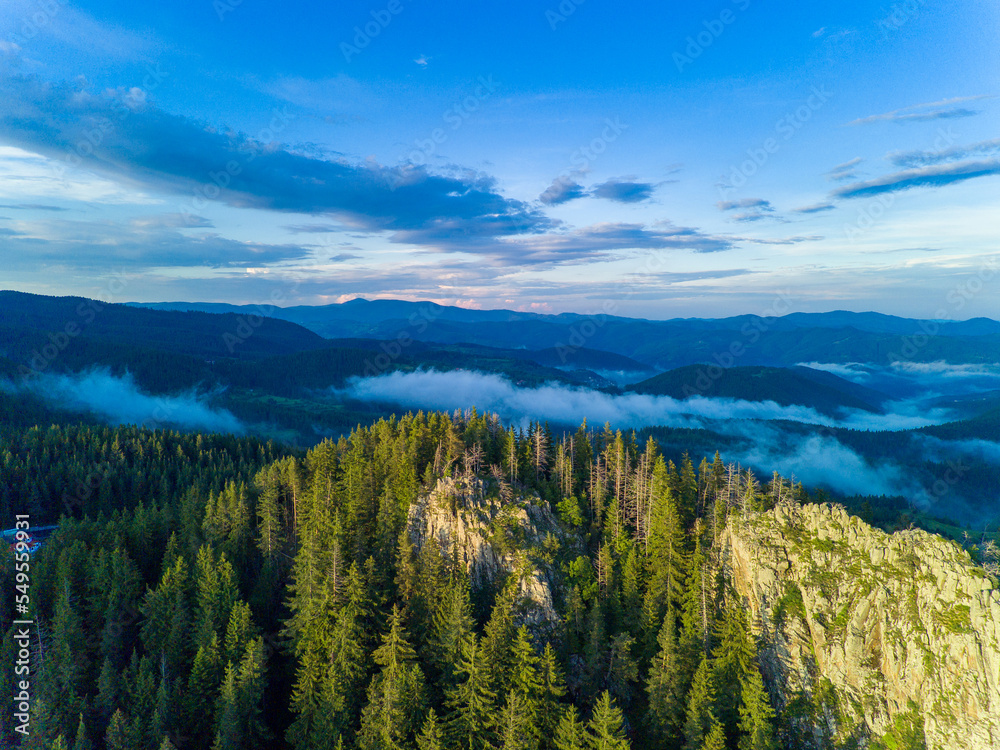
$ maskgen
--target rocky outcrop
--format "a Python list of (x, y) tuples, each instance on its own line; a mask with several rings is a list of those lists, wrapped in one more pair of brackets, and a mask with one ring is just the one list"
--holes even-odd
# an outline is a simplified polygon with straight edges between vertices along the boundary
[(922, 731), (929, 750), (1000, 750), (1000, 594), (994, 581), (958, 545), (924, 531), (910, 530), (888, 535), (833, 505), (781, 506), (770, 511), (733, 517), (725, 532), (720, 554), (724, 571), (750, 612), (752, 625), (762, 642), (761, 665), (785, 724), (790, 744), (803, 747), (866, 746), (881, 738), (892, 748), (895, 738)]
[(559, 525), (550, 510), (534, 497), (509, 498), (505, 503), (495, 491), (491, 494), (484, 480), (443, 478), (432, 491), (410, 506), (408, 520), (410, 538), (418, 549), (430, 538), (435, 538), (444, 555), (456, 553), (465, 566), (475, 589), (490, 585), (509, 574), (516, 573), (519, 578), (520, 593), (527, 607), (527, 619), (537, 625), (557, 622), (559, 618), (553, 603), (552, 567), (546, 564), (546, 544), (565, 542)]

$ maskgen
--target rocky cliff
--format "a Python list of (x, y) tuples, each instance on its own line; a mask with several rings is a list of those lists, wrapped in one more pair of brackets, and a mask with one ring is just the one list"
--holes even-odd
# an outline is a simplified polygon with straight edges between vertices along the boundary
[(408, 518), (408, 528), (411, 539), (418, 549), (430, 538), (435, 537), (444, 555), (451, 555), (455, 551), (469, 573), (474, 588), (492, 584), (508, 574), (516, 573), (519, 578), (520, 593), (528, 607), (527, 618), (537, 624), (557, 622), (559, 618), (553, 604), (553, 582), (548, 547), (565, 542), (558, 524), (548, 507), (538, 504), (535, 497), (508, 498), (504, 503), (495, 490), (491, 495), (485, 481), (446, 478), (439, 481), (434, 490), (411, 505)]
[(723, 536), (720, 554), (724, 572), (750, 611), (752, 626), (762, 642), (761, 662), (771, 693), (785, 719), (786, 743), (801, 747), (918, 747), (921, 733), (930, 750), (1000, 750), (1000, 590), (957, 544), (916, 529), (887, 535), (833, 505), (786, 506), (732, 518)]

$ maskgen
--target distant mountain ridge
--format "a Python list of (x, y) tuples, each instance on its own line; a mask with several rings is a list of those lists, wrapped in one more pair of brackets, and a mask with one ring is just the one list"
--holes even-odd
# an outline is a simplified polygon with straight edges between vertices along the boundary
[(733, 330), (758, 321), (767, 321), (769, 330), (792, 330), (798, 328), (851, 328), (872, 333), (887, 333), (908, 335), (935, 329), (935, 335), (958, 336), (980, 336), (1000, 333), (1000, 321), (982, 317), (961, 321), (940, 321), (913, 319), (874, 312), (833, 311), (820, 313), (792, 313), (779, 317), (765, 317), (747, 314), (722, 318), (674, 318), (661, 320), (575, 313), (546, 314), (502, 309), (482, 310), (442, 305), (431, 302), (414, 302), (402, 300), (369, 300), (358, 298), (346, 302), (317, 306), (236, 305), (225, 303), (169, 302), (157, 303), (124, 303), (130, 306), (155, 308), (160, 310), (246, 313), (252, 311), (295, 322), (306, 327), (318, 326), (335, 321), (353, 321), (359, 323), (383, 323), (387, 321), (410, 320), (412, 315), (429, 322), (436, 320), (465, 323), (536, 321), (547, 321), (571, 325), (575, 321), (597, 317), (601, 319), (709, 330)]
[(1000, 363), (1000, 322), (984, 318), (950, 322), (914, 320), (871, 312), (793, 313), (779, 318), (744, 315), (718, 319), (685, 318), (659, 321), (612, 316), (569, 313), (554, 315), (503, 310), (479, 311), (424, 302), (356, 299), (345, 303), (314, 307), (241, 306), (183, 302), (136, 304), (143, 307), (268, 315), (297, 323), (326, 338), (410, 339), (441, 344), (472, 344), (502, 349), (555, 350), (563, 354), (584, 348), (625, 356), (651, 368), (665, 370), (701, 362), (714, 362), (722, 366), (743, 365), (787, 366), (809, 361), (833, 363), (868, 362), (884, 365), (901, 358), (924, 362), (942, 360), (952, 363)]

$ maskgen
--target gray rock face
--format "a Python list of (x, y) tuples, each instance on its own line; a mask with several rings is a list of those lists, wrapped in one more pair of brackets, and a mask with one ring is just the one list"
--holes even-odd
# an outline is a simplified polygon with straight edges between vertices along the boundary
[(771, 694), (780, 697), (784, 713), (791, 716), (801, 747), (823, 747), (853, 739), (864, 748), (874, 739), (895, 736), (921, 721), (929, 750), (1000, 750), (1000, 590), (957, 544), (916, 529), (889, 535), (834, 506), (784, 506), (731, 519), (723, 537), (721, 562), (728, 577), (749, 608), (753, 629), (762, 638), (761, 660)]
[(446, 478), (439, 481), (434, 490), (411, 505), (408, 518), (408, 528), (411, 539), (418, 549), (433, 536), (445, 554), (450, 555), (454, 549), (465, 566), (474, 587), (492, 583), (506, 574), (518, 573), (520, 593), (528, 608), (527, 619), (535, 625), (558, 622), (559, 617), (553, 605), (551, 573), (549, 566), (539, 563), (544, 554), (547, 535), (562, 542), (562, 533), (556, 520), (548, 508), (534, 503), (538, 498), (515, 498), (503, 503), (499, 497), (487, 495), (484, 481)]

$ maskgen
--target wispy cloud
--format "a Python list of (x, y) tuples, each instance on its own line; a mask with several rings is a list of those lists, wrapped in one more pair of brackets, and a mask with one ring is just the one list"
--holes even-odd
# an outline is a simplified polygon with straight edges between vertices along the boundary
[(839, 198), (856, 198), (903, 191), (917, 187), (941, 187), (966, 181), (974, 178), (1000, 174), (1000, 160), (985, 160), (987, 161), (965, 162), (923, 167), (894, 173), (875, 179), (849, 184), (832, 192), (832, 196)]
[(954, 119), (974, 116), (980, 114), (980, 111), (954, 106), (961, 103), (991, 98), (988, 94), (979, 96), (959, 97), (933, 102), (914, 105), (885, 113), (868, 116), (851, 121), (847, 124), (853, 126), (880, 122), (920, 122), (944, 119)]
[(332, 233), (340, 231), (340, 228), (329, 224), (299, 224), (297, 225), (285, 225), (283, 228), (294, 234), (300, 234), (305, 233), (307, 234)]
[(717, 202), (716, 205), (720, 211), (729, 212), (741, 209), (747, 209), (734, 214), (730, 214), (730, 219), (735, 222), (746, 223), (759, 221), (765, 219), (784, 221), (774, 214), (774, 208), (768, 200), (757, 198), (747, 198), (739, 200)]
[(740, 209), (756, 209), (764, 211), (773, 211), (773, 205), (768, 201), (761, 198), (748, 198), (744, 199), (729, 201), (720, 201), (716, 203), (717, 208), (721, 211), (725, 212)]
[(856, 179), (857, 175), (856, 167), (863, 162), (863, 158), (857, 157), (836, 166), (827, 173), (827, 177), (832, 181), (843, 181), (852, 179)]
[(811, 214), (823, 212), (835, 209), (835, 205), (829, 202), (822, 202), (793, 209), (791, 210), (795, 213), (806, 214)]
[(131, 220), (130, 224), (136, 228), (148, 230), (163, 228), (214, 228), (214, 223), (208, 218), (192, 214), (174, 213), (164, 214), (142, 217)]
[(0, 204), (0, 209), (36, 211), (60, 212), (68, 210), (67, 208), (53, 205), (29, 203), (21, 203), (19, 204)]
[(941, 150), (927, 151), (899, 151), (890, 153), (886, 158), (897, 167), (914, 168), (944, 163), (981, 156), (1000, 154), (1000, 139), (993, 139), (964, 146), (957, 146)]

